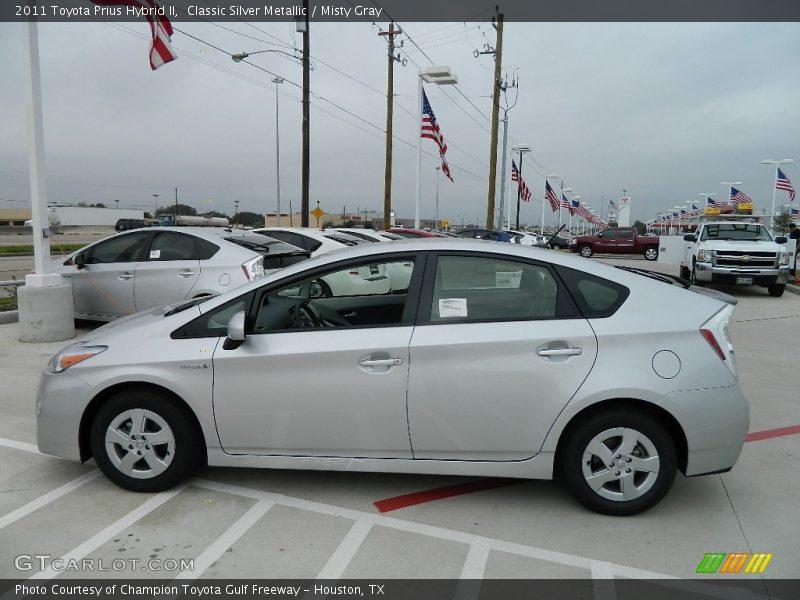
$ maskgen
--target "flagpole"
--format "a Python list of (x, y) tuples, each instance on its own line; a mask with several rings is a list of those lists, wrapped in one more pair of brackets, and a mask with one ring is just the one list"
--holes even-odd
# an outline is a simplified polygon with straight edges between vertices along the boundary
[(562, 223), (562, 203), (564, 196), (564, 191), (563, 180), (561, 180), (560, 193), (559, 203), (558, 218), (558, 227), (560, 230)]
[(774, 232), (774, 219), (775, 211), (776, 197), (778, 174), (779, 162), (775, 161), (775, 166), (773, 186), (772, 206), (770, 222), (770, 233)]
[(416, 186), (415, 219), (415, 229), (420, 229), (420, 208), (422, 188), (421, 176), (422, 158), (422, 138), (421, 131), (423, 115), (422, 112), (423, 83), (422, 76), (418, 74), (418, 100), (417, 105), (418, 109), (417, 132), (417, 157)]
[(20, 325), (19, 341), (24, 342), (50, 342), (67, 340), (75, 336), (72, 289), (71, 285), (65, 285), (59, 272), (49, 272), (50, 247), (49, 240), (50, 234), (47, 204), (44, 134), (37, 22), (31, 20), (23, 28), (23, 59), (27, 72), (29, 153), (28, 157), (33, 231), (35, 273), (26, 275), (25, 285), (18, 289), (18, 317)]

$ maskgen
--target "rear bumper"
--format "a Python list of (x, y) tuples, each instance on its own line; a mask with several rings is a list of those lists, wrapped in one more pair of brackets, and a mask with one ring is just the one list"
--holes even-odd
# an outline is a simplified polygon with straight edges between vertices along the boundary
[(698, 262), (695, 266), (695, 275), (697, 280), (708, 283), (732, 284), (736, 284), (740, 277), (752, 277), (752, 285), (765, 285), (784, 284), (788, 282), (789, 278), (789, 267), (753, 269), (714, 266), (709, 263), (702, 263)]
[(749, 427), (749, 406), (737, 383), (728, 387), (673, 392), (664, 398), (660, 405), (673, 414), (682, 426), (687, 442), (687, 462), (685, 475), (690, 476), (730, 470), (738, 459)]

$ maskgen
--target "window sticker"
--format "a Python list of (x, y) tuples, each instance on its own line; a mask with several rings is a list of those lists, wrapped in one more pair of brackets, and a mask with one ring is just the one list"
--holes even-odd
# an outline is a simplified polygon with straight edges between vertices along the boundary
[(151, 250), (149, 254), (149, 258), (152, 259), (158, 259), (160, 258), (161, 250)]
[(445, 298), (439, 300), (439, 318), (463, 318), (468, 316), (467, 303), (467, 298)]

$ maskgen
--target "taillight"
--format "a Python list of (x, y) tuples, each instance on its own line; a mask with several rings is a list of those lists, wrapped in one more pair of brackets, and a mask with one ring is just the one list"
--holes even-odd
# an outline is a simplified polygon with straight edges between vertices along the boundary
[(725, 355), (720, 345), (716, 339), (712, 331), (708, 330), (710, 329), (701, 328), (700, 331), (701, 334), (718, 355), (721, 360), (725, 361), (726, 359)]
[(705, 340), (723, 362), (730, 371), (734, 377), (738, 379), (738, 369), (733, 345), (731, 341), (729, 330), (729, 322), (734, 310), (734, 305), (727, 305), (700, 326), (700, 333)]
[(241, 267), (248, 281), (251, 282), (258, 278), (263, 277), (265, 273), (263, 261), (263, 257), (259, 256), (242, 264)]

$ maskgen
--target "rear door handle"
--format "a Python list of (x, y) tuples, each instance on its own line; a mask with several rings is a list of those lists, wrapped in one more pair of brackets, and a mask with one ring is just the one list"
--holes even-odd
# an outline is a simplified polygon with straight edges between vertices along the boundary
[(121, 273), (118, 275), (118, 279), (123, 280), (128, 280), (132, 278), (133, 278), (133, 274), (126, 272), (125, 273)]
[(541, 349), (536, 352), (540, 356), (577, 356), (582, 354), (582, 348), (578, 347), (569, 347), (571, 348), (548, 349)]
[(363, 367), (390, 366), (398, 366), (403, 364), (403, 358), (388, 358), (386, 359), (363, 359), (359, 361), (359, 365)]
[(185, 278), (190, 277), (195, 275), (195, 272), (188, 270), (184, 271), (182, 271), (178, 273), (179, 276)]

